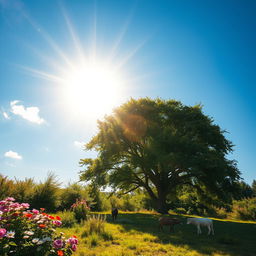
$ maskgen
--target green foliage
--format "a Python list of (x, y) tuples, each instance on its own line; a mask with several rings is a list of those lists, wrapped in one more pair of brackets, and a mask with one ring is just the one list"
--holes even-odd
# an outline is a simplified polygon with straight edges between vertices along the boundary
[(92, 211), (106, 211), (111, 209), (111, 205), (106, 193), (101, 192), (99, 188), (94, 184), (90, 184), (88, 187), (88, 192), (91, 200), (90, 205)]
[(246, 220), (256, 220), (256, 198), (248, 198), (250, 199), (245, 199), (238, 201), (234, 201), (233, 203), (231, 216), (237, 219)]
[(237, 188), (235, 195), (235, 199), (238, 200), (246, 198), (251, 198), (253, 195), (253, 190), (251, 186), (243, 181), (239, 181), (241, 182), (236, 182), (235, 184)]
[(17, 201), (32, 202), (32, 200), (35, 195), (36, 191), (35, 192), (36, 185), (33, 179), (29, 178), (24, 179), (26, 180), (21, 180), (15, 179), (14, 188), (11, 194), (12, 194), (13, 197), (17, 199)]
[(64, 210), (64, 211), (56, 213), (56, 214), (60, 216), (62, 221), (62, 226), (65, 227), (70, 227), (74, 226), (77, 222), (77, 221), (74, 215), (74, 212), (66, 210)]
[(86, 188), (85, 187), (80, 185), (77, 183), (69, 183), (65, 188), (61, 190), (60, 197), (60, 203), (61, 201), (60, 208), (61, 210), (66, 209), (70, 209), (70, 208), (77, 200), (81, 200), (83, 198), (89, 198), (88, 192)]
[(253, 191), (252, 196), (255, 197), (256, 197), (256, 180), (253, 180), (252, 184), (251, 188), (252, 186), (252, 193)]
[(38, 209), (39, 208), (43, 205), (46, 210), (52, 212), (56, 210), (60, 203), (58, 199), (59, 199), (60, 185), (56, 179), (56, 177), (53, 173), (49, 173), (48, 176), (44, 182), (41, 182), (35, 186), (35, 189), (33, 197), (31, 201), (31, 206)]
[(0, 174), (0, 200), (1, 200), (9, 196), (11, 196), (13, 190), (15, 186), (14, 187), (14, 182), (6, 177)]
[(239, 179), (239, 172), (236, 167), (236, 162), (226, 159), (226, 154), (232, 151), (232, 143), (224, 137), (224, 133), (218, 125), (214, 124), (213, 119), (203, 114), (201, 106), (188, 107), (177, 101), (144, 98), (137, 100), (132, 99), (115, 110), (113, 114), (98, 122), (99, 131), (86, 146), (87, 150), (93, 149), (99, 152), (96, 159), (81, 159), (80, 164), (86, 167), (80, 176), (81, 180), (89, 181), (100, 186), (110, 185), (116, 190), (129, 192), (143, 187), (154, 203), (154, 207), (160, 212), (166, 212), (169, 208), (167, 200), (174, 200), (178, 187), (188, 184), (198, 190), (203, 196), (207, 195), (212, 201), (216, 200), (216, 196), (220, 199), (227, 200), (233, 192), (233, 183)]

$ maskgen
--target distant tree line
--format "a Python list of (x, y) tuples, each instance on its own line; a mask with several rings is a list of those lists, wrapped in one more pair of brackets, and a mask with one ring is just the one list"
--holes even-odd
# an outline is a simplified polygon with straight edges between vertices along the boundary
[[(121, 192), (117, 193), (102, 191), (94, 184), (85, 185), (82, 183), (70, 183), (62, 187), (54, 173), (50, 173), (43, 182), (35, 182), (32, 178), (27, 178), (23, 180), (9, 178), (0, 174), (0, 200), (9, 196), (13, 197), (20, 202), (26, 202), (30, 204), (32, 208), (38, 209), (43, 207), (49, 212), (53, 212), (66, 210), (70, 210), (72, 204), (78, 200), (85, 199), (89, 202), (92, 211), (109, 211), (112, 207), (116, 207), (121, 210), (126, 211), (137, 211), (152, 210), (154, 207), (154, 203), (144, 190), (140, 189), (120, 196)], [(250, 220), (256, 220), (256, 180), (253, 180), (252, 184), (250, 185), (243, 181), (237, 182), (237, 190), (231, 203), (222, 203), (218, 201), (214, 202), (208, 201), (199, 194), (197, 190), (193, 190), (189, 187), (184, 187), (180, 189), (175, 198), (171, 198), (171, 211), (181, 214), (194, 214), (202, 216), (212, 216), (225, 218), (229, 217), (237, 219)]]

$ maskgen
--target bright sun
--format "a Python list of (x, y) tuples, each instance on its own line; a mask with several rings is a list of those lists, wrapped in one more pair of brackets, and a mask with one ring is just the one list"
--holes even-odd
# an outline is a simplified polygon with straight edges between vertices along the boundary
[(98, 118), (110, 112), (116, 105), (120, 103), (121, 94), (122, 94), (121, 90), (123, 81), (120, 75), (115, 70), (115, 68), (103, 63), (94, 61), (92, 62), (84, 63), (78, 66), (73, 66), (70, 71), (63, 75), (62, 90), (62, 97), (67, 105), (73, 113), (79, 116), (84, 116), (84, 115)]
[[(118, 107), (127, 97), (129, 93), (131, 81), (136, 81), (135, 77), (129, 78), (121, 73), (123, 68), (142, 46), (145, 42), (145, 40), (132, 49), (123, 54), (119, 52), (121, 43), (125, 34), (126, 26), (122, 27), (122, 32), (117, 36), (117, 40), (112, 43), (110, 49), (97, 49), (97, 33), (96, 18), (94, 20), (92, 37), (87, 44), (82, 44), (65, 10), (63, 10), (63, 14), (70, 37), (72, 41), (72, 55), (68, 56), (69, 50), (64, 50), (51, 38), (47, 32), (40, 30), (40, 34), (46, 41), (52, 49), (55, 54), (53, 56), (46, 56), (41, 50), (36, 51), (41, 58), (50, 68), (50, 72), (23, 66), (20, 66), (33, 75), (53, 82), (57, 86), (53, 89), (56, 96), (56, 103), (61, 110), (67, 117), (79, 120), (96, 119), (102, 118), (105, 114), (110, 114), (114, 107)], [(100, 52), (105, 54), (99, 54)]]

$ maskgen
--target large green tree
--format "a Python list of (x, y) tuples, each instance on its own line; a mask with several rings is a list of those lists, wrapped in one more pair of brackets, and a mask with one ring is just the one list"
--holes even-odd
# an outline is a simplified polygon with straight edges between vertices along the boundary
[(174, 199), (177, 191), (184, 185), (192, 186), (210, 199), (225, 199), (232, 191), (233, 185), (240, 177), (235, 161), (226, 159), (226, 155), (232, 151), (232, 143), (224, 137), (224, 132), (214, 123), (213, 119), (203, 114), (201, 105), (185, 106), (180, 101), (168, 100), (142, 98), (137, 100), (132, 99), (114, 110), (113, 114), (105, 117), (103, 121), (98, 121), (98, 132), (86, 146), (86, 150), (95, 150), (99, 153), (96, 158), (80, 159), (81, 166), (85, 166), (85, 170), (80, 173), (80, 179), (96, 183), (101, 186), (107, 185), (118, 191), (128, 192), (142, 187), (151, 198), (157, 210), (162, 213), (166, 213), (169, 209), (169, 202)]

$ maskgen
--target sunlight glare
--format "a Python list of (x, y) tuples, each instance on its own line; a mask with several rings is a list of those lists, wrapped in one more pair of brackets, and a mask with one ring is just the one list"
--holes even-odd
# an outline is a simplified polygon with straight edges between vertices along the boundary
[(84, 115), (98, 118), (102, 116), (111, 112), (112, 108), (116, 106), (120, 103), (121, 97), (121, 90), (123, 82), (120, 75), (116, 72), (114, 68), (109, 65), (104, 64), (97, 62), (90, 62), (92, 63), (82, 64), (74, 67), (65, 75), (64, 73), (63, 96), (64, 100), (70, 110), (77, 115), (83, 117)]

